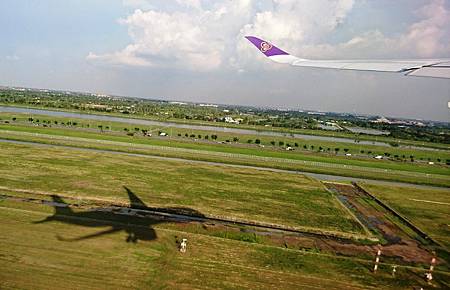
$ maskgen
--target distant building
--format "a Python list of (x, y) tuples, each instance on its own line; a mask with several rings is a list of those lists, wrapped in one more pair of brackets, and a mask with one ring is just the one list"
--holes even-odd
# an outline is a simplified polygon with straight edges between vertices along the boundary
[(224, 120), (226, 123), (239, 124), (244, 120), (242, 119), (236, 119), (236, 120), (234, 119), (230, 116), (226, 116), (225, 118), (224, 116)]

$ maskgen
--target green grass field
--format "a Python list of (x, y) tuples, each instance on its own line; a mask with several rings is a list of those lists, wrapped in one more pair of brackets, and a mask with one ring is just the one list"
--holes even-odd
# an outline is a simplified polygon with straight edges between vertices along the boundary
[(450, 189), (421, 189), (405, 187), (377, 185), (366, 183), (362, 186), (370, 192), (393, 208), (419, 228), (445, 246), (450, 250)]
[(329, 232), (362, 233), (361, 227), (320, 183), (304, 176), (255, 170), (194, 164), (183, 162), (142, 158), (116, 154), (79, 151), (60, 148), (41, 148), (31, 145), (0, 144), (0, 184), (4, 187), (41, 191), (76, 197), (92, 197), (125, 203), (129, 201), (123, 186), (130, 188), (150, 206), (166, 207), (173, 206), (183, 206), (192, 208), (206, 215), (221, 216), (292, 226), (301, 229)]
[[(122, 129), (101, 133), (92, 128), (42, 128), (20, 123), (0, 125), (0, 138), (70, 146), (43, 147), (31, 144), (0, 143), (0, 194), (48, 199), (52, 193), (81, 202), (93, 200), (129, 205), (126, 186), (151, 207), (185, 207), (212, 217), (220, 217), (293, 227), (301, 230), (353, 238), (368, 238), (367, 233), (344, 206), (319, 182), (303, 175), (191, 162), (197, 160), (307, 171), (450, 186), (450, 173), (447, 166), (372, 160), (298, 151), (288, 152), (273, 148), (205, 143), (182, 138), (170, 139), (125, 136)], [(124, 230), (107, 235), (73, 242), (64, 239), (93, 234), (108, 227), (94, 228), (72, 224), (76, 217), (66, 217), (64, 221), (34, 223), (54, 214), (51, 206), (0, 198), (0, 289), (59, 289), (63, 286), (69, 289), (127, 288), (180, 289), (410, 289), (414, 286), (427, 286), (423, 279), (424, 269), (401, 265), (394, 279), (390, 273), (392, 265), (382, 264), (377, 275), (371, 274), (372, 262), (365, 256), (337, 256), (326, 250), (301, 250), (292, 246), (286, 248), (264, 236), (230, 231), (219, 228), (210, 231), (201, 224), (154, 223), (156, 237), (133, 244), (125, 242), (127, 234)], [(449, 189), (428, 190), (364, 184), (365, 188), (386, 202), (434, 238), (449, 246)], [(437, 270), (434, 276), (436, 290), (449, 288), (450, 274)], [(178, 252), (176, 242), (181, 237), (188, 238), (188, 252), (184, 255)], [(189, 159), (180, 161), (122, 154), (126, 152)], [(151, 229), (127, 219), (127, 226), (146, 232)], [(81, 148), (109, 150), (118, 152), (97, 152)], [(438, 154), (433, 151), (419, 151), (414, 154)], [(114, 219), (107, 223), (119, 223)]]
[[(399, 266), (395, 279), (390, 274), (391, 266), (382, 264), (379, 271), (375, 276), (370, 270), (373, 263), (342, 257), (336, 257), (243, 242), (180, 231), (154, 227), (157, 238), (151, 241), (139, 241), (135, 244), (125, 242), (126, 235), (123, 231), (86, 240), (74, 242), (63, 241), (57, 237), (75, 237), (94, 233), (100, 230), (70, 224), (70, 220), (63, 222), (34, 223), (52, 214), (52, 208), (44, 205), (20, 203), (6, 200), (0, 200), (0, 284), (1, 289), (85, 289), (117, 289), (122, 288), (145, 289), (280, 289), (410, 289), (414, 286), (427, 286), (422, 278), (424, 270)], [(441, 272), (435, 272), (436, 290), (448, 287), (449, 275)], [(177, 251), (176, 240), (182, 237), (188, 239), (188, 251), (184, 255)]]
[[(295, 143), (298, 143), (297, 152), (290, 152), (292, 154), (298, 152), (329, 156), (328, 147), (334, 154), (334, 148), (339, 147), (341, 156), (344, 153), (343, 148), (348, 149), (348, 153), (355, 155), (360, 155), (362, 160), (367, 159), (367, 152), (371, 151), (371, 156), (378, 155), (382, 155), (386, 152), (391, 153), (391, 156), (397, 155), (401, 158), (404, 154), (407, 161), (412, 154), (417, 162), (421, 158), (425, 161), (429, 159), (435, 162), (438, 158), (443, 162), (450, 157), (450, 151), (418, 149), (419, 148), (395, 147), (363, 144), (357, 143), (339, 142), (339, 137), (335, 142), (320, 140), (310, 140), (290, 137), (287, 132), (285, 137), (275, 136), (255, 135), (241, 134), (218, 131), (211, 131), (187, 129), (173, 127), (149, 126), (116, 122), (89, 120), (83, 119), (58, 117), (39, 115), (0, 113), (0, 119), (11, 121), (13, 125), (30, 125), (28, 119), (30, 116), (41, 121), (46, 120), (52, 121), (52, 126), (55, 127), (54, 121), (58, 121), (58, 125), (69, 122), (76, 122), (77, 126), (68, 126), (73, 129), (89, 128), (98, 132), (100, 124), (106, 132), (115, 132), (124, 133), (124, 128), (128, 128), (130, 132), (135, 132), (135, 128), (147, 129), (155, 134), (160, 130), (169, 133), (179, 141), (184, 139), (184, 142), (192, 141), (193, 138), (186, 138), (185, 134), (199, 136), (215, 134), (219, 135), (217, 141), (233, 140), (234, 137), (238, 137), (238, 142), (232, 142), (232, 144), (242, 143), (247, 144), (247, 140), (253, 140), (260, 139), (261, 143), (271, 149), (279, 149), (278, 141), (282, 141), (286, 144), (290, 144), (293, 148)], [(325, 151), (322, 154), (318, 153), (320, 146)], [(270, 144), (271, 141), (276, 141), (276, 147)], [(194, 142), (198, 145), (205, 145), (200, 142)], [(308, 150), (303, 149), (304, 144), (307, 146)], [(407, 144), (399, 141), (400, 145)], [(364, 154), (359, 152), (364, 149)], [(345, 162), (350, 158), (344, 158)], [(314, 150), (310, 149), (313, 144)], [(51, 128), (46, 128), (51, 132)], [(436, 144), (437, 146), (446, 144)], [(12, 121), (13, 117), (17, 120)], [(444, 149), (450, 149), (448, 146)]]
[[(220, 144), (199, 144), (175, 140), (154, 138), (132, 137), (96, 132), (86, 132), (81, 130), (13, 126), (2, 127), (8, 129), (2, 131), (1, 137), (17, 140), (27, 140), (55, 144), (71, 145), (101, 149), (107, 149), (148, 154), (231, 163), (288, 169), (330, 174), (376, 179), (383, 179), (444, 186), (450, 186), (450, 172), (447, 166), (411, 164), (398, 162), (370, 160), (355, 160), (331, 155), (327, 157), (313, 154), (306, 154), (268, 150), (257, 148), (243, 148)], [(140, 145), (163, 146), (162, 151), (152, 147), (146, 147)], [(76, 138), (84, 138), (83, 141), (92, 141), (91, 143), (81, 142)], [(109, 144), (105, 146), (105, 141), (115, 141)], [(169, 148), (177, 148), (183, 150), (173, 150)], [(184, 149), (194, 150), (189, 153)]]

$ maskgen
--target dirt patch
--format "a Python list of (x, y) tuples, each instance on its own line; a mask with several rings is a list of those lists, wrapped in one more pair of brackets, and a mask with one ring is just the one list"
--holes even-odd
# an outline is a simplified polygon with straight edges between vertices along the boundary
[[(400, 259), (406, 262), (424, 263), (428, 263), (433, 255), (421, 242), (410, 236), (399, 226), (393, 222), (394, 218), (389, 212), (382, 208), (376, 207), (370, 203), (371, 198), (362, 191), (352, 185), (333, 183), (325, 183), (325, 186), (331, 191), (338, 195), (339, 200), (343, 201), (343, 204), (353, 211), (359, 220), (377, 235), (381, 235), (384, 239), (383, 248), (383, 255)], [(377, 246), (369, 246), (363, 247), (352, 245), (334, 245), (341, 252), (347, 253), (353, 251), (364, 251), (373, 253)]]

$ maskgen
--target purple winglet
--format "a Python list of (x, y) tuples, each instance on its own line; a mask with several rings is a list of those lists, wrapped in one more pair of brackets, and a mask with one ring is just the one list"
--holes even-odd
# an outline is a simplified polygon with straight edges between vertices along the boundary
[(268, 42), (253, 36), (245, 36), (249, 41), (259, 49), (262, 53), (268, 57), (278, 55), (289, 55), (289, 54), (282, 50), (276, 47)]

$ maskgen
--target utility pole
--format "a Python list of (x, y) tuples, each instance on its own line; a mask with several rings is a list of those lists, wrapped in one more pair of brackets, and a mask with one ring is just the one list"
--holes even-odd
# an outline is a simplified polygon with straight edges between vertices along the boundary
[(436, 259), (434, 256), (431, 260), (429, 271), (427, 272), (425, 276), (426, 276), (426, 279), (429, 284), (431, 284), (432, 278), (433, 280), (432, 273), (434, 270), (434, 268), (436, 263)]
[(380, 260), (381, 252), (382, 254), (381, 249), (378, 249), (377, 254), (375, 260), (374, 269), (373, 267), (373, 272), (376, 273), (378, 269), (378, 265)]

